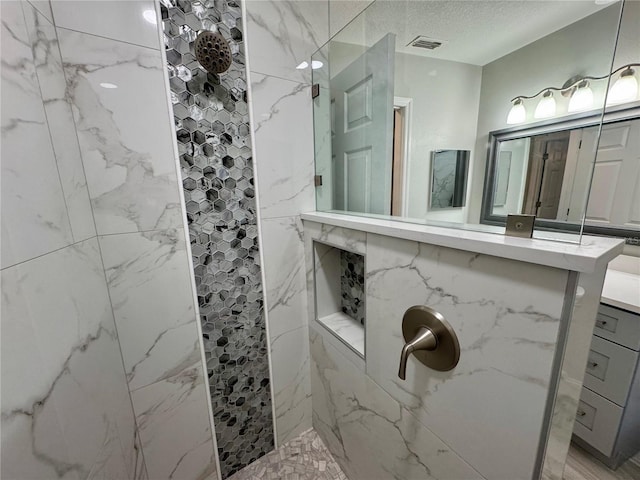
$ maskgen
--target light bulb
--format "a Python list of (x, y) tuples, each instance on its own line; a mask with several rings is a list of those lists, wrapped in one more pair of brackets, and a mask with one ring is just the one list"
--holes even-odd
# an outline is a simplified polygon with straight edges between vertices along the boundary
[(539, 119), (553, 117), (556, 113), (556, 102), (552, 92), (549, 90), (547, 90), (538, 104), (535, 110), (534, 114), (534, 118)]
[(507, 119), (507, 124), (516, 124), (524, 122), (526, 117), (526, 111), (521, 98), (517, 98), (514, 102), (509, 112)]
[(593, 107), (593, 103), (594, 99), (592, 90), (589, 86), (588, 82), (585, 81), (580, 83), (572, 95), (569, 102), (568, 108), (568, 112), (572, 113), (591, 109)]
[(607, 105), (612, 105), (629, 102), (635, 100), (638, 95), (638, 82), (634, 75), (634, 70), (629, 67), (623, 71), (618, 79), (610, 89), (607, 98)]

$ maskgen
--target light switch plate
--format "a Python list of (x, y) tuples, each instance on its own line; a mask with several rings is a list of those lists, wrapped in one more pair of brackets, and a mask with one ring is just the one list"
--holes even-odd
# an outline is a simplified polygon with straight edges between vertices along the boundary
[(507, 218), (506, 230), (505, 235), (510, 236), (528, 238), (532, 237), (535, 219), (535, 215), (508, 215)]

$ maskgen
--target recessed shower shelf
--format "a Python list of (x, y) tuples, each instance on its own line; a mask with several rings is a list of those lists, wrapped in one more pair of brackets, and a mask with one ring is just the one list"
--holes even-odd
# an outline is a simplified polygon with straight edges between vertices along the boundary
[(358, 321), (343, 312), (337, 312), (324, 317), (318, 318), (318, 322), (326, 328), (359, 355), (364, 358), (365, 333), (364, 326)]
[(364, 359), (365, 355), (365, 289), (364, 279), (365, 259), (363, 255), (345, 250), (319, 242), (314, 242), (314, 276), (317, 322), (332, 333), (335, 337)]

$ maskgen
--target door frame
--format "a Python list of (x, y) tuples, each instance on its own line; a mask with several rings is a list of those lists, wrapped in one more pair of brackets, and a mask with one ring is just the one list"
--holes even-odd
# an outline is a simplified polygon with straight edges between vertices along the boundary
[(404, 118), (402, 152), (402, 191), (401, 214), (402, 218), (407, 216), (408, 196), (408, 180), (410, 173), (410, 157), (409, 152), (411, 144), (412, 116), (412, 110), (413, 98), (394, 96), (394, 100), (393, 105), (394, 109), (399, 108), (403, 110)]

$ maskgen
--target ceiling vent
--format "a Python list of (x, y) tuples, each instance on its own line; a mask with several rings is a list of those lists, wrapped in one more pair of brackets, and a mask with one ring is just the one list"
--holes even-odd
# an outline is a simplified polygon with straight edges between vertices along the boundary
[(409, 46), (431, 50), (435, 50), (437, 48), (442, 46), (446, 42), (423, 36), (418, 36), (410, 42), (407, 46)]

